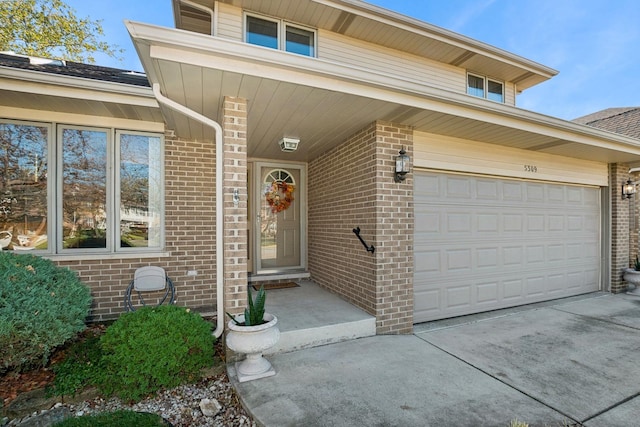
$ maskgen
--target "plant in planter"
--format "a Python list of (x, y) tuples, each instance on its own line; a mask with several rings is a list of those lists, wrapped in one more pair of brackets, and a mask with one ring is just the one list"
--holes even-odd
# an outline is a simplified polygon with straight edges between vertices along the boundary
[(275, 371), (270, 362), (263, 357), (262, 353), (276, 344), (281, 336), (277, 324), (277, 318), (273, 315), (265, 312), (266, 294), (262, 286), (256, 295), (255, 302), (252, 297), (250, 289), (248, 289), (248, 306), (242, 315), (235, 316), (229, 313), (226, 314), (232, 319), (228, 322), (228, 330), (225, 343), (232, 351), (245, 354), (246, 358), (236, 364), (236, 371), (239, 381), (243, 382), (275, 375)]
[(637, 255), (634, 264), (634, 268), (628, 268), (624, 269), (623, 278), (627, 283), (634, 285), (634, 289), (627, 292), (629, 294), (636, 295), (640, 296), (640, 260)]

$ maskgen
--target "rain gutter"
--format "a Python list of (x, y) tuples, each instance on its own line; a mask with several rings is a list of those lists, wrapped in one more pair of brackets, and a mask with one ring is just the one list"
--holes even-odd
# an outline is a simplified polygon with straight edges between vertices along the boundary
[(158, 83), (153, 83), (152, 88), (156, 99), (160, 104), (191, 118), (213, 129), (215, 133), (216, 155), (216, 281), (217, 303), (217, 324), (213, 334), (217, 339), (221, 336), (224, 330), (224, 290), (223, 286), (224, 282), (224, 227), (224, 216), (223, 177), (224, 173), (223, 168), (223, 131), (221, 125), (217, 122), (166, 97), (162, 94)]

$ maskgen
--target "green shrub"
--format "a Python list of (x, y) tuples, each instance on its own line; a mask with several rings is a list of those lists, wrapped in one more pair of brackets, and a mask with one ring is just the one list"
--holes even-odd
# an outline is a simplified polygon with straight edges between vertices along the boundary
[(55, 375), (52, 385), (47, 390), (47, 395), (66, 396), (73, 396), (86, 387), (94, 384), (96, 378), (99, 377), (99, 365), (101, 357), (100, 337), (93, 332), (90, 331), (86, 336), (72, 344), (65, 352), (64, 359), (58, 363), (53, 365), (52, 370)]
[(211, 333), (211, 325), (198, 314), (177, 306), (167, 305), (158, 307), (143, 307), (134, 312), (125, 313), (107, 329), (100, 341), (102, 350), (101, 367), (101, 376), (97, 381), (100, 390), (107, 395), (116, 395), (127, 400), (137, 400), (164, 387), (169, 388), (198, 379), (202, 368), (213, 365), (214, 339)]
[(28, 367), (43, 366), (54, 348), (61, 345), (85, 328), (85, 320), (91, 304), (90, 289), (80, 281), (75, 273), (68, 269), (59, 267), (49, 260), (29, 254), (17, 254), (7, 251), (0, 251), (0, 374), (10, 369), (21, 370)]
[(103, 413), (73, 418), (69, 418), (59, 423), (55, 424), (55, 427), (147, 427), (168, 426), (167, 422), (160, 416), (156, 414), (136, 412), (123, 410), (113, 412)]

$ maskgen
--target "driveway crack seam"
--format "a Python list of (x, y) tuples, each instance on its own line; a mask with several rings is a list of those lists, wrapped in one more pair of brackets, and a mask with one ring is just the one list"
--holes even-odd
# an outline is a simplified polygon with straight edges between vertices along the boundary
[(547, 407), (564, 416), (573, 422), (581, 423), (580, 421), (575, 419), (571, 416), (556, 408), (533, 396), (521, 389), (510, 384), (479, 367), (474, 365), (458, 356), (433, 343), (422, 337), (417, 337), (432, 346), (462, 362), (463, 363), (503, 384), (512, 389), (522, 394)]
[(610, 319), (603, 318), (581, 314), (571, 312), (567, 310), (563, 310), (558, 307), (548, 307), (554, 310), (564, 313), (576, 316), (594, 320), (604, 323), (610, 324), (630, 329), (636, 331), (640, 330), (640, 328), (634, 327), (630, 325), (614, 321)]
[(589, 421), (605, 413), (634, 399), (639, 396), (640, 396), (640, 392), (637, 393), (626, 398), (600, 411), (586, 418), (581, 422), (583, 423)]

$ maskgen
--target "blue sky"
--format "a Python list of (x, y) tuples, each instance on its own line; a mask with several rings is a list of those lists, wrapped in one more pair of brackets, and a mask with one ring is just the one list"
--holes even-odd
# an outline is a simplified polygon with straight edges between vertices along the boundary
[[(636, 82), (640, 77), (640, 2), (636, 0), (369, 0), (374, 4), (410, 16), (511, 52), (560, 71), (556, 77), (526, 91), (517, 98), (518, 107), (568, 120), (610, 107), (640, 106), (640, 91)], [(171, 0), (65, 0), (80, 15), (102, 20), (106, 40), (126, 50), (123, 63), (103, 56), (96, 56), (97, 64), (142, 71), (142, 68), (122, 21), (127, 19), (170, 27), (174, 27)]]

